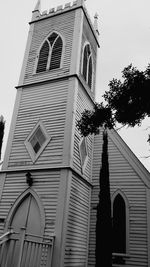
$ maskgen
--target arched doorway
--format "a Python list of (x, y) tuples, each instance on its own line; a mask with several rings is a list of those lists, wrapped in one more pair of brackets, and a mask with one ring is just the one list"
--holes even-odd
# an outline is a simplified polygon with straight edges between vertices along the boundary
[(44, 230), (45, 222), (44, 209), (38, 196), (35, 191), (29, 189), (23, 193), (16, 201), (9, 213), (6, 224), (6, 230), (11, 229), (13, 232), (10, 237), (8, 241), (3, 244), (3, 252), (0, 256), (0, 266), (11, 267), (30, 267), (51, 266), (52, 253), (53, 243), (53, 238), (48, 238), (44, 236)]
[(42, 220), (39, 207), (37, 202), (33, 195), (30, 193), (28, 193), (20, 202), (13, 215), (8, 226), (16, 232), (20, 232), (21, 229), (24, 228), (26, 232), (27, 233), (31, 233), (35, 235), (42, 235), (42, 224), (41, 222)]

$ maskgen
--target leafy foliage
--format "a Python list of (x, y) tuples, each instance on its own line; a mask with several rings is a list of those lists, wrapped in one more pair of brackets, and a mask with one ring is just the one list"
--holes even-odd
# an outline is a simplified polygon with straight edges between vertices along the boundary
[(123, 70), (122, 74), (123, 82), (121, 80), (113, 79), (109, 84), (110, 89), (103, 95), (103, 97), (106, 103), (95, 104), (94, 110), (91, 111), (87, 110), (84, 111), (81, 118), (78, 122), (77, 126), (80, 131), (82, 135), (86, 136), (93, 133), (96, 134), (99, 132), (99, 126), (105, 126), (111, 129), (117, 122), (123, 125), (131, 126), (140, 125), (143, 120), (146, 116), (150, 117), (150, 99), (149, 95), (150, 85), (150, 66), (149, 64), (145, 71), (140, 71), (131, 64)]
[(104, 94), (104, 98), (107, 103), (107, 106), (113, 110), (114, 114), (114, 120), (125, 125), (132, 126), (139, 125), (146, 116), (150, 116), (150, 100), (149, 96), (150, 82), (150, 64), (144, 72), (137, 69), (130, 64), (129, 66), (124, 69), (122, 73), (124, 74), (122, 76), (124, 80), (122, 83), (120, 80), (114, 79), (109, 83), (110, 90)]
[(3, 116), (0, 116), (0, 160), (1, 158), (1, 151), (3, 139), (4, 134), (4, 130), (5, 124)]
[(104, 123), (106, 127), (111, 128), (114, 126), (114, 120), (113, 118), (111, 109), (109, 107), (105, 107), (102, 103), (98, 104), (96, 103), (93, 110), (85, 110), (82, 114), (82, 115), (81, 119), (77, 122), (77, 126), (83, 136), (86, 136), (93, 133), (98, 134), (99, 132), (99, 127), (104, 125)]

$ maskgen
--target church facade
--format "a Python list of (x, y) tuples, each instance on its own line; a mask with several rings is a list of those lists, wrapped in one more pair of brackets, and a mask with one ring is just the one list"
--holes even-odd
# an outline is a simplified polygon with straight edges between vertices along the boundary
[[(84, 109), (93, 109), (95, 97), (95, 90), (97, 51), (99, 47), (97, 20), (96, 16), (93, 26), (86, 9), (83, 0), (78, 0), (59, 7), (40, 13), (40, 1), (38, 1), (32, 15), (27, 43), (17, 91), (16, 98), (10, 131), (0, 178), (0, 265), (8, 267), (30, 266), (73, 267), (95, 266), (96, 216), (96, 207), (98, 202), (99, 186), (99, 174), (101, 163), (102, 141), (102, 131), (96, 136), (82, 137), (76, 126)], [(125, 266), (146, 267), (150, 265), (150, 175), (115, 131), (111, 129), (108, 133), (109, 140), (108, 147), (110, 174), (110, 184), (115, 243), (113, 250), (113, 266)]]

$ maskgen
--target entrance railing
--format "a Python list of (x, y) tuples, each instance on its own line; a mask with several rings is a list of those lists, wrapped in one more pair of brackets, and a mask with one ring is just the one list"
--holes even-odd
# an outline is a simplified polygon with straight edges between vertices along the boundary
[(53, 250), (54, 238), (53, 236), (48, 237), (29, 234), (22, 231), (21, 233), (9, 232), (5, 233), (4, 235), (0, 237), (0, 267), (51, 267)]

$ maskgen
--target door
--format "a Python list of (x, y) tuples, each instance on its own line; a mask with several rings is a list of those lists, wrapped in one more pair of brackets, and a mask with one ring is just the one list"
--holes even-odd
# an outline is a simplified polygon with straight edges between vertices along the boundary
[(19, 266), (24, 267), (34, 266), (33, 261), (34, 260), (38, 267), (38, 263), (37, 260), (39, 257), (39, 265), (40, 263), (40, 257), (41, 249), (37, 249), (38, 243), (38, 242), (42, 241), (42, 237), (40, 237), (42, 234), (41, 229), (41, 220), (40, 211), (37, 202), (33, 196), (31, 195), (33, 194), (28, 194), (23, 200), (17, 208), (12, 218), (10, 225), (14, 232), (13, 237), (15, 241), (14, 249), (13, 254), (13, 258), (11, 254), (10, 256), (11, 262), (11, 267), (15, 267)]
[(43, 235), (44, 231), (45, 223), (45, 216), (43, 207), (38, 197), (35, 192), (25, 192), (21, 197), (17, 199), (14, 205), (9, 214), (6, 226), (6, 229), (12, 228), (14, 233), (11, 233), (8, 240), (4, 243), (2, 245), (0, 249), (0, 267), (51, 267), (53, 251), (54, 240), (54, 236), (47, 236)]
[(14, 214), (10, 225), (14, 232), (20, 232), (21, 228), (25, 228), (26, 233), (36, 235), (41, 235), (41, 220), (40, 211), (36, 201), (34, 197), (30, 194), (21, 202), (21, 203)]

